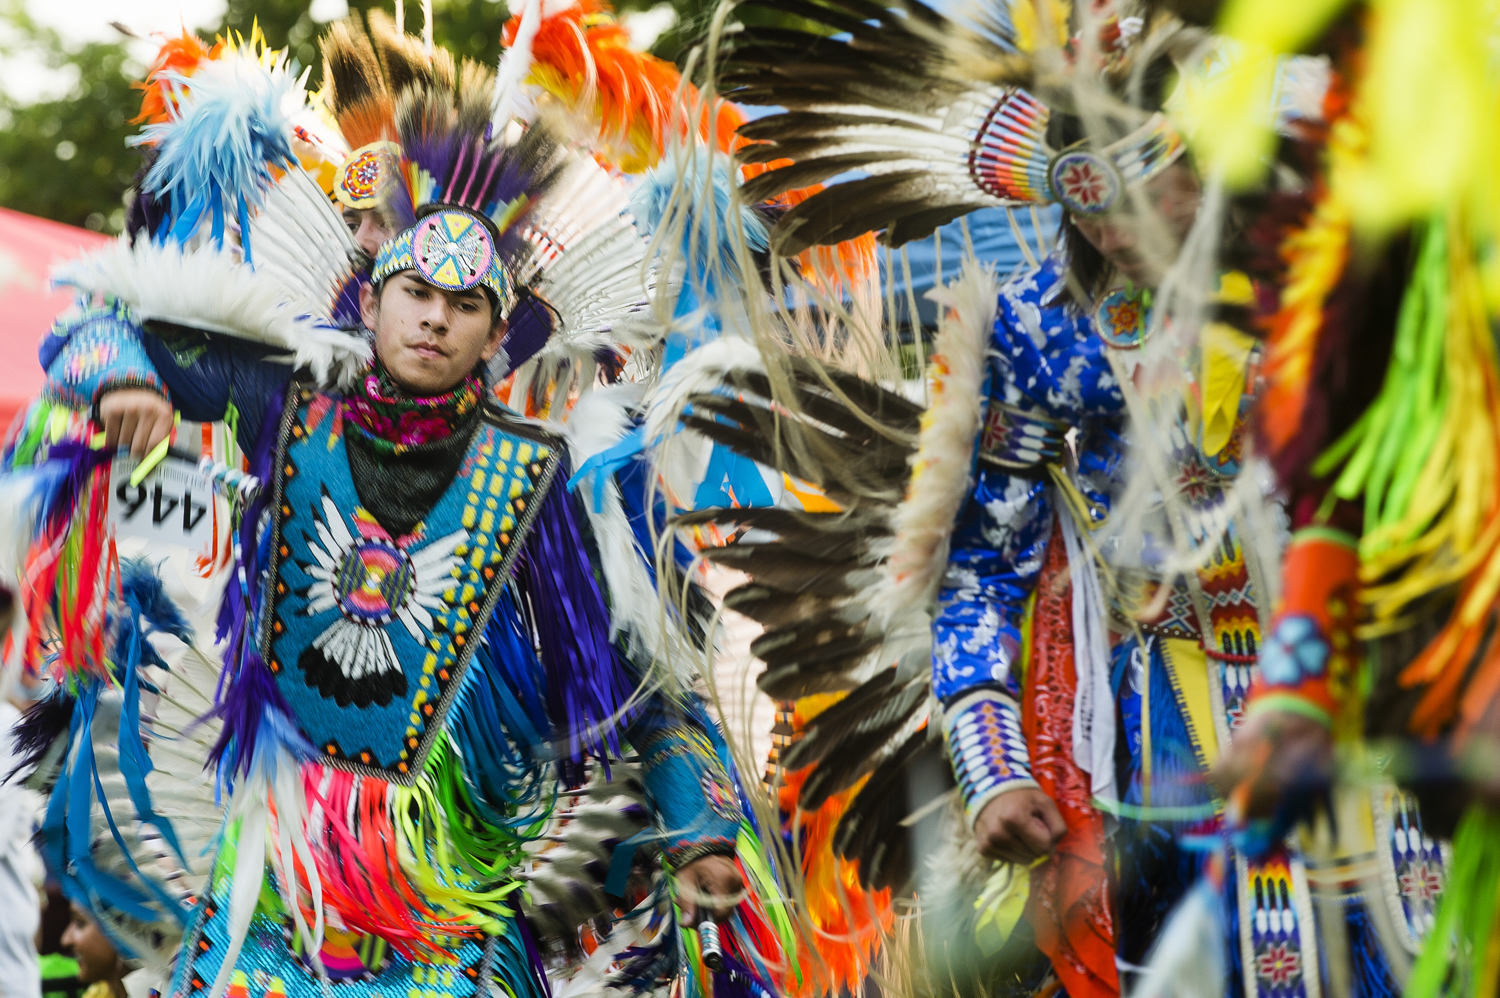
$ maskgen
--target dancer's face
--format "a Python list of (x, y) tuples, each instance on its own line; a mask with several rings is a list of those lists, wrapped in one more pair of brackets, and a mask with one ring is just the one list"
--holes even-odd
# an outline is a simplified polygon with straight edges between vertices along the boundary
[(1183, 241), (1195, 220), (1201, 200), (1201, 186), (1194, 170), (1185, 160), (1179, 160), (1123, 201), (1119, 208), (1101, 216), (1073, 215), (1072, 219), (1081, 234), (1124, 276), (1139, 287), (1155, 287), (1175, 259)]
[(61, 939), (62, 944), (71, 951), (79, 966), (79, 979), (81, 983), (91, 983), (113, 979), (119, 977), (119, 957), (110, 940), (105, 936), (89, 913), (75, 904), (72, 908), (72, 918)]
[(357, 244), (372, 260), (376, 257), (380, 248), (393, 234), (386, 226), (378, 212), (373, 209), (358, 209), (346, 206), (343, 210), (343, 218)]
[(455, 388), (480, 362), (491, 360), (499, 349), (507, 324), (495, 312), (489, 295), (480, 287), (455, 292), (436, 288), (408, 269), (389, 277), (378, 290), (366, 284), (361, 293), (362, 318), (375, 335), (375, 351), (390, 376), (411, 396), (441, 395)]

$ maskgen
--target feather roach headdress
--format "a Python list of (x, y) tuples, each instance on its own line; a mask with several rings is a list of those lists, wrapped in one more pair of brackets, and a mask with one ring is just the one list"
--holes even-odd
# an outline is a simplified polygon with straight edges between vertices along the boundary
[(335, 171), (331, 192), (342, 205), (360, 210), (377, 207), (384, 178), (395, 170), (400, 156), (395, 117), (396, 95), (406, 86), (454, 88), (453, 61), (447, 51), (437, 50), (429, 57), (421, 45), (401, 32), (381, 11), (371, 11), (368, 34), (356, 16), (335, 23), (322, 41), (325, 87), (324, 98), (342, 136), (350, 149)]
[(916, 0), (793, 0), (775, 6), (802, 19), (800, 27), (749, 28), (728, 37), (719, 87), (727, 96), (743, 103), (781, 106), (788, 110), (741, 126), (740, 135), (752, 143), (737, 154), (746, 165), (790, 161), (747, 182), (745, 196), (754, 201), (856, 170), (865, 176), (836, 184), (792, 208), (778, 224), (772, 245), (785, 255), (885, 228), (884, 241), (895, 246), (923, 236), (960, 215), (985, 207), (1057, 202), (1075, 214), (1101, 215), (1120, 204), (1130, 186), (1148, 182), (1184, 153), (1184, 137), (1161, 100), (1166, 80), (1202, 73), (1207, 35), (1165, 15), (1143, 29), (1138, 19), (1105, 22), (1087, 46), (1076, 36), (1061, 49), (1038, 46), (1048, 32), (1016, 15), (1030, 3), (1020, 3), (973, 28), (959, 25)]
[(382, 246), (371, 278), (378, 282), (402, 270), (415, 270), (429, 283), (449, 291), (485, 286), (508, 315), (518, 296), (512, 268), (530, 249), (519, 226), (555, 182), (563, 166), (561, 147), (548, 129), (538, 124), (524, 130), (514, 142), (489, 134), (493, 75), (483, 67), (466, 62), (455, 77), (435, 70), (428, 85), (408, 84), (395, 101), (395, 123), (402, 154), (389, 180), (382, 183), (380, 202), (386, 220), (399, 234)]

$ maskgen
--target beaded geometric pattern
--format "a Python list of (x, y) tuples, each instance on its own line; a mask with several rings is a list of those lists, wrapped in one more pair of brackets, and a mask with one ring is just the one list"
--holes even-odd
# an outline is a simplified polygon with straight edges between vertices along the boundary
[[(320, 956), (332, 990), (325, 989), (301, 950), (300, 934), (285, 919), (261, 910), (253, 917), (248, 935), (231, 974), (226, 998), (322, 998), (329, 994), (350, 998), (479, 998), (490, 994), (483, 981), (504, 968), (493, 968), (494, 940), (459, 940), (432, 962), (414, 962), (375, 939), (328, 929)], [(224, 876), (207, 899), (179, 959), (169, 994), (174, 998), (206, 998), (217, 975), (229, 940), (229, 903), (232, 879)], [(266, 888), (271, 891), (275, 878), (268, 870)]]
[(1317, 998), (1319, 991), (1319, 969), (1304, 945), (1302, 906), (1297, 903), (1291, 860), (1283, 854), (1273, 855), (1266, 862), (1246, 865), (1241, 883), (1241, 938), (1246, 994), (1252, 998)]
[(393, 537), (362, 507), (351, 479), (340, 420), (321, 418), (330, 406), (313, 404), (312, 392), (301, 392), (289, 412), (277, 468), (272, 573), (263, 656), (304, 735), (334, 766), (406, 784), (417, 777), (525, 538), (558, 463), (556, 446), (520, 423), (497, 424), (500, 415), (486, 411), (454, 481), (423, 520), (406, 537)]
[(335, 179), (334, 192), (340, 203), (352, 208), (366, 210), (377, 206), (382, 176), (396, 168), (400, 148), (392, 142), (379, 141), (354, 150), (340, 167)]

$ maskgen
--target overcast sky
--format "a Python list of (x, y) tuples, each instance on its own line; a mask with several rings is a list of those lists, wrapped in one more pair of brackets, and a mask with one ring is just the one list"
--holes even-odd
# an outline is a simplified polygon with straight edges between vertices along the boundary
[[(117, 20), (145, 38), (158, 34), (176, 35), (183, 26), (196, 29), (216, 26), (226, 10), (226, 0), (25, 0), (29, 13), (38, 22), (58, 31), (67, 42), (112, 41), (122, 37), (110, 24)], [(0, 58), (0, 90), (23, 102), (54, 98), (66, 93), (75, 81), (70, 75), (47, 69), (39, 59), (22, 52), (11, 58)], [(313, 17), (324, 22), (344, 15), (348, 11), (346, 0), (312, 0)], [(159, 42), (132, 42), (134, 57), (143, 64), (154, 55)]]
[[(55, 30), (69, 43), (120, 40), (123, 36), (110, 25), (117, 20), (145, 39), (129, 42), (132, 54), (142, 67), (155, 55), (163, 35), (177, 35), (183, 26), (201, 30), (217, 26), (226, 9), (225, 0), (24, 0), (34, 20)], [(23, 104), (64, 96), (76, 81), (76, 75), (47, 68), (40, 59), (21, 50), (10, 57), (0, 57), (0, 90)], [(621, 18), (636, 48), (648, 49), (661, 34), (676, 23), (677, 16), (670, 3), (664, 0), (649, 9), (631, 12)], [(325, 23), (348, 15), (348, 0), (310, 0), (309, 11), (314, 21)], [(13, 48), (4, 24), (0, 22), (0, 47)], [(419, 0), (407, 0), (414, 10)]]

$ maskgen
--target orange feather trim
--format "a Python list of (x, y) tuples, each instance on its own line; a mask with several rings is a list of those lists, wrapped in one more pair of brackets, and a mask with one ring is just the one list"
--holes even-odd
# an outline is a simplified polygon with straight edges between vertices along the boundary
[(1261, 428), (1273, 454), (1283, 449), (1297, 434), (1305, 407), (1312, 365), (1323, 326), (1323, 311), (1327, 298), (1342, 277), (1349, 259), (1353, 210), (1342, 192), (1340, 176), (1365, 146), (1365, 132), (1350, 115), (1333, 123), (1328, 149), (1330, 174), (1304, 227), (1288, 234), (1280, 250), (1287, 271), (1279, 310), (1271, 320), (1267, 349), (1265, 401), (1258, 407)]
[[(616, 21), (608, 5), (598, 0), (586, 0), (542, 21), (533, 42), (530, 81), (572, 109), (598, 118), (601, 162), (626, 174), (643, 172), (660, 160), (668, 140), (685, 134), (684, 111), (698, 119), (697, 135), (727, 151), (743, 116), (734, 106), (722, 101), (716, 114), (709, 114), (696, 87), (684, 82), (676, 65), (630, 47), (628, 31)], [(508, 20), (501, 39), (508, 48), (513, 44), (520, 24), (520, 14)]]

